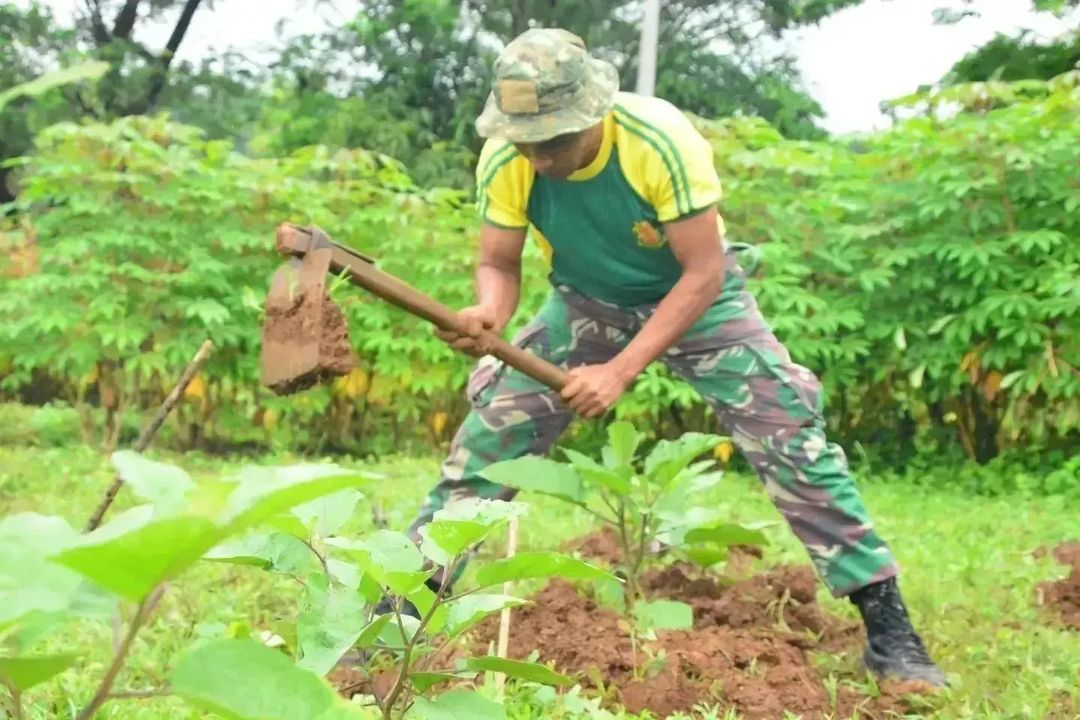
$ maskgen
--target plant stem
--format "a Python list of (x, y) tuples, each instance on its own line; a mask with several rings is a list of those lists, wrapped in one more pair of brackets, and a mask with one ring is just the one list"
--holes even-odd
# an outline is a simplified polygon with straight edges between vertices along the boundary
[(428, 611), (421, 620), (414, 634), (406, 642), (399, 607), (395, 604), (394, 608), (402, 638), (405, 644), (400, 671), (393, 687), (387, 696), (383, 709), (383, 720), (392, 720), (391, 714), (394, 706), (408, 682), (410, 671), (410, 665), (412, 653), (418, 639), (442, 603), (442, 595), (464, 555), (458, 555), (453, 560), (444, 570), (439, 592), (435, 594), (435, 599)]
[(633, 540), (628, 534), (625, 502), (620, 499), (618, 510), (618, 522), (617, 527), (622, 548), (623, 560), (623, 565), (626, 571), (626, 610), (631, 611), (637, 600), (638, 594), (636, 572), (636, 564), (634, 560), (634, 545)]
[(163, 586), (157, 586), (139, 605), (128, 629), (127, 633), (118, 650), (114, 655), (113, 660), (102, 679), (98, 689), (91, 701), (77, 716), (77, 720), (89, 720), (109, 698), (111, 689), (129, 653), (136, 635), (155, 608), (164, 591)]
[(319, 560), (325, 573), (329, 577), (330, 573), (328, 568), (328, 564), (324, 555), (319, 552), (309, 540), (305, 539), (301, 539), (301, 540)]

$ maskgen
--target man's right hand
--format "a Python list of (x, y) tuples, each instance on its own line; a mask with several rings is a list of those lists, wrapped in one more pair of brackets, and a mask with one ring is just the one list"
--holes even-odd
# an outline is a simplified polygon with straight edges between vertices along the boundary
[(481, 357), (490, 353), (492, 348), (480, 339), (481, 333), (485, 330), (496, 331), (497, 317), (497, 309), (489, 305), (475, 305), (460, 310), (458, 314), (464, 332), (436, 329), (434, 334), (454, 349), (476, 357)]

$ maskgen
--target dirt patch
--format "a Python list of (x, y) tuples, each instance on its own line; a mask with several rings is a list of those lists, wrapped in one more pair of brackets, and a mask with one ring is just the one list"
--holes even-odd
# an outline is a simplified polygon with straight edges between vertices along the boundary
[[(810, 650), (857, 649), (863, 640), (858, 625), (827, 615), (815, 601), (815, 576), (810, 568), (782, 567), (735, 583), (723, 583), (688, 566), (674, 565), (648, 574), (643, 584), (648, 595), (685, 601), (694, 608), (694, 630), (657, 633), (657, 640), (643, 642), (635, 649), (619, 616), (565, 581), (553, 581), (512, 617), (510, 656), (523, 659), (536, 648), (542, 660), (573, 676), (586, 687), (605, 691), (609, 700), (637, 713), (648, 709), (660, 719), (676, 712), (690, 712), (698, 702), (737, 710), (747, 720), (779, 719), (787, 709), (807, 720), (838, 716), (884, 717), (887, 711), (903, 712), (907, 705), (890, 692), (871, 700), (841, 686), (833, 697), (810, 662)], [(497, 635), (497, 619), (488, 619), (475, 632), (474, 649), (481, 652)]]
[(1080, 541), (1067, 541), (1050, 550), (1042, 547), (1034, 553), (1036, 557), (1042, 558), (1049, 554), (1058, 562), (1071, 568), (1070, 574), (1064, 579), (1039, 583), (1035, 589), (1035, 601), (1037, 605), (1045, 607), (1055, 614), (1066, 627), (1080, 631)]
[(348, 327), (342, 311), (328, 296), (315, 297), (312, 293), (302, 292), (296, 294), (290, 301), (268, 304), (262, 332), (264, 383), (275, 393), (281, 395), (296, 393), (331, 378), (348, 374), (356, 365), (355, 354), (348, 340)]

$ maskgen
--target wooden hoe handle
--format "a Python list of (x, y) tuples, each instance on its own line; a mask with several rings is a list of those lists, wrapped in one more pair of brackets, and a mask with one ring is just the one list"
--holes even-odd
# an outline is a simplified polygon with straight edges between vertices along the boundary
[[(363, 288), (396, 306), (431, 323), (440, 329), (466, 334), (465, 328), (454, 311), (401, 280), (375, 267), (374, 259), (333, 241), (322, 230), (283, 223), (277, 228), (276, 247), (280, 253), (302, 258), (309, 251), (325, 248), (331, 249), (330, 271), (335, 274), (342, 274), (353, 284)], [(491, 349), (490, 354), (555, 391), (559, 391), (566, 385), (566, 373), (561, 368), (506, 341), (495, 333), (484, 330), (479, 339)]]

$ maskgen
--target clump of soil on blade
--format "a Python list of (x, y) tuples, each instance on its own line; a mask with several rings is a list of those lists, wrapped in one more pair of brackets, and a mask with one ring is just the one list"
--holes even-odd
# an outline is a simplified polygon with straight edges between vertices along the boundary
[[(287, 395), (304, 390), (331, 378), (348, 374), (356, 365), (356, 357), (348, 339), (348, 327), (341, 309), (325, 294), (318, 298), (312, 293), (300, 292), (287, 304), (268, 305), (262, 332), (262, 345), (272, 351), (263, 358), (264, 370), (279, 379), (268, 386), (278, 395)], [(312, 367), (297, 367), (294, 373), (290, 371), (298, 357), (305, 357), (305, 350), (317, 344), (318, 350), (317, 361)]]
[(1041, 548), (1035, 552), (1035, 556), (1041, 558), (1049, 554), (1059, 563), (1071, 567), (1071, 573), (1064, 579), (1039, 583), (1035, 588), (1036, 604), (1045, 607), (1058, 617), (1065, 626), (1074, 630), (1080, 630), (1080, 541), (1073, 540), (1061, 543), (1051, 550)]
[[(903, 712), (908, 706), (884, 687), (880, 697), (868, 698), (842, 687), (833, 701), (809, 658), (812, 651), (860, 650), (863, 637), (859, 624), (827, 614), (816, 602), (816, 578), (811, 568), (782, 566), (732, 583), (680, 563), (647, 573), (642, 583), (647, 596), (684, 601), (694, 609), (694, 630), (658, 632), (656, 641), (641, 641), (636, 655), (624, 623), (617, 614), (565, 581), (552, 581), (525, 606), (514, 611), (511, 626), (510, 657), (521, 659), (538, 649), (541, 662), (550, 663), (589, 688), (606, 688), (612, 701), (637, 714), (647, 709), (660, 719), (677, 712), (690, 712), (698, 703), (736, 709), (746, 720), (775, 719), (790, 711), (806, 720), (851, 716), (858, 711), (868, 718), (883, 717), (889, 711)], [(498, 618), (490, 618), (477, 627), (473, 650), (481, 653), (498, 634)], [(606, 549), (595, 533), (576, 545), (579, 551)], [(649, 668), (635, 680), (634, 667)]]

